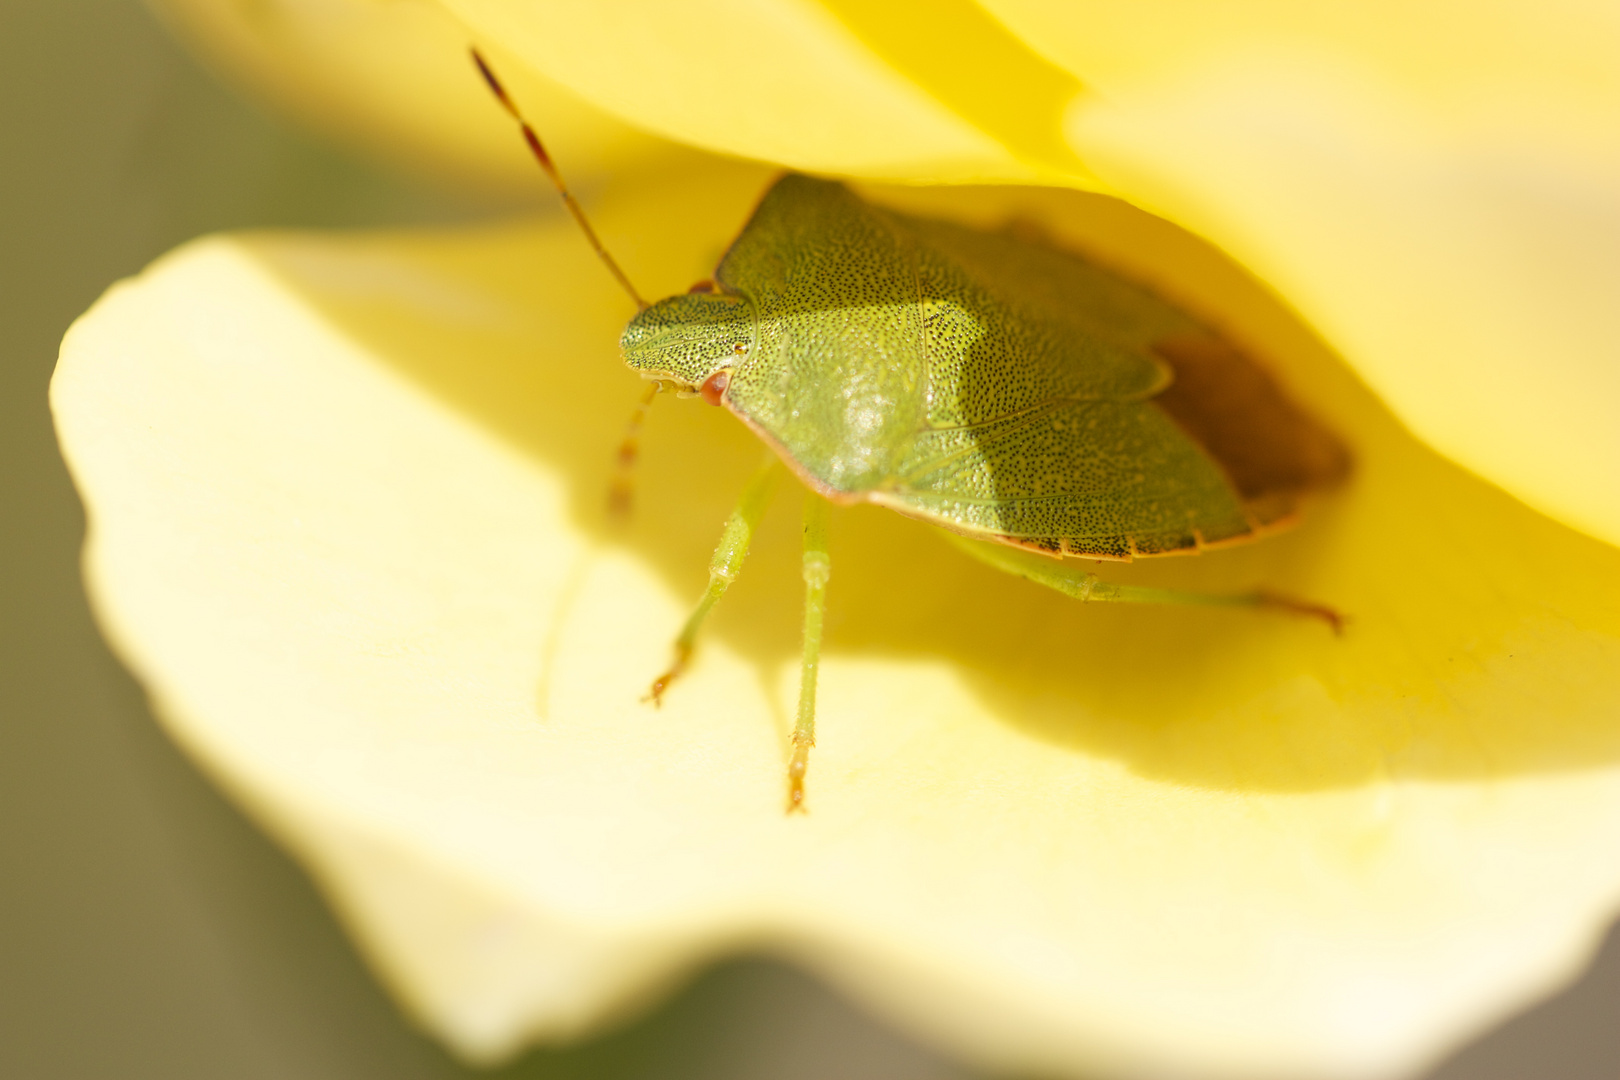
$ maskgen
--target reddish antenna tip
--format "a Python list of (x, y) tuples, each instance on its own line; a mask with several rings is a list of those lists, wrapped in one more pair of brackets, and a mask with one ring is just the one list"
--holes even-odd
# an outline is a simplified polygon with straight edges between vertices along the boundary
[(1342, 636), (1349, 617), (1328, 606), (1298, 599), (1267, 591), (1261, 591), (1258, 595), (1261, 606), (1267, 607), (1300, 616), (1319, 619), (1328, 625), (1335, 636)]
[(488, 86), (498, 99), (510, 108), (511, 102), (504, 88), (480, 53), (476, 48), (470, 48), (470, 53), (474, 62)]

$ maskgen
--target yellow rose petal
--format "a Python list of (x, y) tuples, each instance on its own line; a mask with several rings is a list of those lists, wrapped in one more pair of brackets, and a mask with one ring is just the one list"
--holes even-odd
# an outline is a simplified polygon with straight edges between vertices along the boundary
[(968, 0), (937, 0), (912, 5), (818, 4), (811, 0), (693, 0), (677, 4), (646, 0), (566, 5), (533, 0), (441, 0), (468, 25), (598, 106), (672, 139), (798, 168), (880, 178), (967, 181), (1027, 179), (1076, 171), (1080, 166), (1061, 138), (1062, 111), (1081, 87), (1074, 79), (1036, 54)]
[(1620, 70), (1613, 62), (1620, 26), (1610, 9), (1578, 0), (1476, 4), (1460, 0), (1372, 0), (1354, 5), (1284, 0), (1231, 0), (1215, 6), (1194, 0), (1146, 0), (1126, 6), (1089, 0), (982, 0), (983, 6), (1036, 51), (1110, 97), (1165, 83), (1238, 57), (1293, 56), (1305, 67), (1356, 67), (1405, 98), (1414, 111), (1439, 115), (1460, 126), (1516, 124), (1614, 142), (1614, 108), (1620, 105)]
[(1265, 278), (1335, 343), (1373, 387), (1430, 444), (1545, 511), (1594, 535), (1620, 544), (1620, 303), (1620, 157), (1608, 168), (1590, 167), (1572, 154), (1540, 153), (1512, 140), (1447, 139), (1366, 90), (1283, 65), (1267, 70), (1251, 63), (1187, 81), (1173, 91), (1075, 115), (1072, 131), (1096, 170), (1139, 200), (1222, 244)]
[[(182, 38), (228, 77), (327, 135), (440, 176), (507, 195), (546, 195), (544, 180), (505, 116), (480, 80), (468, 57), (473, 34), (433, 0), (262, 0), (225, 4), (212, 0), (151, 0), (153, 6)], [(668, 157), (672, 147), (599, 111), (500, 50), (498, 43), (483, 42), (516, 97), (520, 100), (571, 177), (620, 171), (649, 156)]]
[[(612, 451), (637, 390), (613, 345), (628, 306), (566, 221), (432, 234), (250, 236), (199, 241), (115, 289), (70, 331), (52, 393), (65, 450), (90, 512), (87, 570), (99, 618), (178, 738), (312, 868), (384, 976), (426, 1025), (475, 1058), (600, 1027), (716, 951), (753, 946), (801, 960), (902, 1024), (988, 1067), (1066, 1075), (1153, 1069), (1215, 1077), (1378, 1076), (1411, 1070), (1579, 968), (1620, 893), (1620, 553), (1541, 517), (1418, 444), (1255, 285), (1186, 236), (1108, 200), (1001, 192), (896, 194), (989, 221), (1011, 205), (1136, 266), (1218, 317), (1346, 435), (1358, 454), (1357, 479), (1294, 532), (1238, 551), (1110, 571), (1132, 579), (1217, 589), (1263, 584), (1336, 604), (1355, 620), (1342, 640), (1312, 623), (1226, 611), (1087, 608), (964, 559), (927, 527), (869, 507), (835, 515), (829, 631), (808, 817), (781, 814), (786, 737), (797, 682), (798, 548), (791, 498), (772, 517), (688, 678), (657, 713), (638, 700), (702, 582), (708, 549), (759, 449), (728, 415), (695, 402), (658, 403), (646, 429), (639, 517), (620, 535), (601, 512)], [(740, 169), (665, 182), (603, 209), (599, 223), (644, 292), (660, 295), (705, 274), (759, 190), (763, 173)]]
[(1024, 40), (1098, 91), (1078, 101), (1068, 124), (1074, 150), (1109, 187), (1221, 245), (1286, 297), (1424, 440), (1535, 506), (1597, 537), (1620, 541), (1620, 303), (1620, 23), (1610, 11), (1582, 3), (1472, 5), (1444, 2), (1338, 5), (1253, 1), (1216, 5), (1157, 0), (1128, 7), (1042, 0), (987, 0), (987, 6)]

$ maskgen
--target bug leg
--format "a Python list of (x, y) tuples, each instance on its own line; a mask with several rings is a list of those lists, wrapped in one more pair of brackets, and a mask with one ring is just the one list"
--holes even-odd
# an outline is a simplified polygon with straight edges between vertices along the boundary
[(1112, 602), (1187, 605), (1248, 607), (1319, 619), (1326, 623), (1336, 636), (1342, 635), (1346, 617), (1328, 606), (1263, 590), (1237, 594), (1210, 594), (1179, 590), (1126, 585), (1102, 581), (1093, 575), (1086, 575), (1091, 580), (1088, 594), (1080, 598), (1088, 602)]
[(803, 574), (805, 585), (804, 621), (800, 687), (796, 724), (791, 737), (792, 753), (788, 769), (788, 813), (804, 809), (804, 778), (807, 770), (809, 749), (814, 745), (815, 704), (827, 585), (830, 575), (830, 560), (827, 541), (828, 502), (808, 490), (805, 494), (803, 524)]
[(623, 518), (628, 516), (632, 507), (634, 484), (634, 467), (639, 454), (639, 437), (647, 412), (661, 387), (654, 381), (644, 393), (627, 424), (623, 438), (617, 451), (614, 474), (609, 486), (608, 503), (610, 514), (616, 517)]
[(710, 560), (708, 583), (703, 596), (687, 620), (675, 642), (673, 663), (666, 671), (653, 681), (647, 700), (659, 705), (664, 692), (687, 665), (703, 622), (728, 587), (738, 575), (755, 531), (768, 503), (771, 488), (779, 472), (778, 460), (772, 453), (750, 479), (724, 527), (721, 538)]
[(1335, 635), (1342, 634), (1347, 618), (1332, 607), (1263, 590), (1237, 594), (1215, 594), (1108, 582), (1063, 562), (1019, 551), (1009, 546), (947, 534), (951, 542), (968, 554), (995, 568), (1043, 585), (1083, 602), (1137, 603), (1206, 606), (1248, 607), (1319, 619), (1328, 625)]

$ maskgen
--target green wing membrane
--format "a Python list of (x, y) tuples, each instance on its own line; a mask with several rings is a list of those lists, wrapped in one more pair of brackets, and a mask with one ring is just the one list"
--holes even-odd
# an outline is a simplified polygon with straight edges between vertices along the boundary
[(1120, 559), (1187, 550), (1249, 534), (1253, 528), (1240, 499), (1218, 465), (1149, 399), (1170, 384), (1170, 370), (1149, 351), (1153, 342), (1202, 329), (1171, 306), (1082, 259), (1004, 234), (978, 232), (940, 222), (900, 219), (917, 238), (927, 321), (924, 348), (930, 383), (930, 415), (891, 477), (872, 497), (877, 501), (965, 532), (999, 537), (1053, 553)]
[(755, 301), (758, 312), (757, 347), (734, 374), (727, 404), (781, 450), (801, 474), (834, 498), (873, 501), (961, 532), (1055, 553), (1118, 559), (1188, 550), (1252, 535), (1257, 521), (1222, 466), (1152, 399), (1172, 383), (1171, 370), (1153, 350), (1156, 342), (1210, 337), (1203, 328), (1160, 299), (1073, 255), (1016, 238), (882, 211), (838, 185), (789, 174), (774, 186), (721, 265), (716, 280)]
[(946, 223), (891, 215), (916, 243), (920, 291), (925, 319), (923, 350), (930, 380), (929, 421), (935, 426), (980, 423), (1059, 399), (1143, 399), (1156, 393), (1171, 382), (1170, 369), (1148, 349), (1152, 341), (1197, 329), (1196, 324), (1156, 298), (1071, 255), (999, 233), (981, 232)]
[(1167, 417), (1148, 401), (1062, 401), (975, 427), (925, 431), (915, 441), (900, 473), (871, 499), (964, 532), (1002, 538), (1051, 553), (1122, 559), (1188, 550), (1246, 535), (1253, 530), (1242, 504), (1219, 468)]

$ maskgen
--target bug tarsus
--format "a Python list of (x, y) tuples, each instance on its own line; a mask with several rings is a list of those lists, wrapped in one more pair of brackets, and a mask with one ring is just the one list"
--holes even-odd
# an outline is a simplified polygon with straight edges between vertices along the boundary
[(653, 681), (647, 695), (642, 698), (643, 703), (650, 702), (656, 707), (661, 707), (663, 695), (676, 678), (686, 669), (692, 654), (692, 647), (682, 642), (677, 642), (675, 649), (675, 657), (670, 667)]
[(804, 779), (807, 771), (809, 750), (815, 744), (813, 739), (801, 741), (796, 734), (793, 740), (793, 750), (788, 767), (788, 781), (789, 787), (786, 813), (809, 813), (805, 803), (805, 794)]
[(1255, 594), (1255, 602), (1258, 607), (1298, 616), (1318, 619), (1326, 623), (1336, 637), (1343, 636), (1348, 617), (1335, 609), (1325, 605), (1288, 596), (1283, 594), (1262, 590)]

